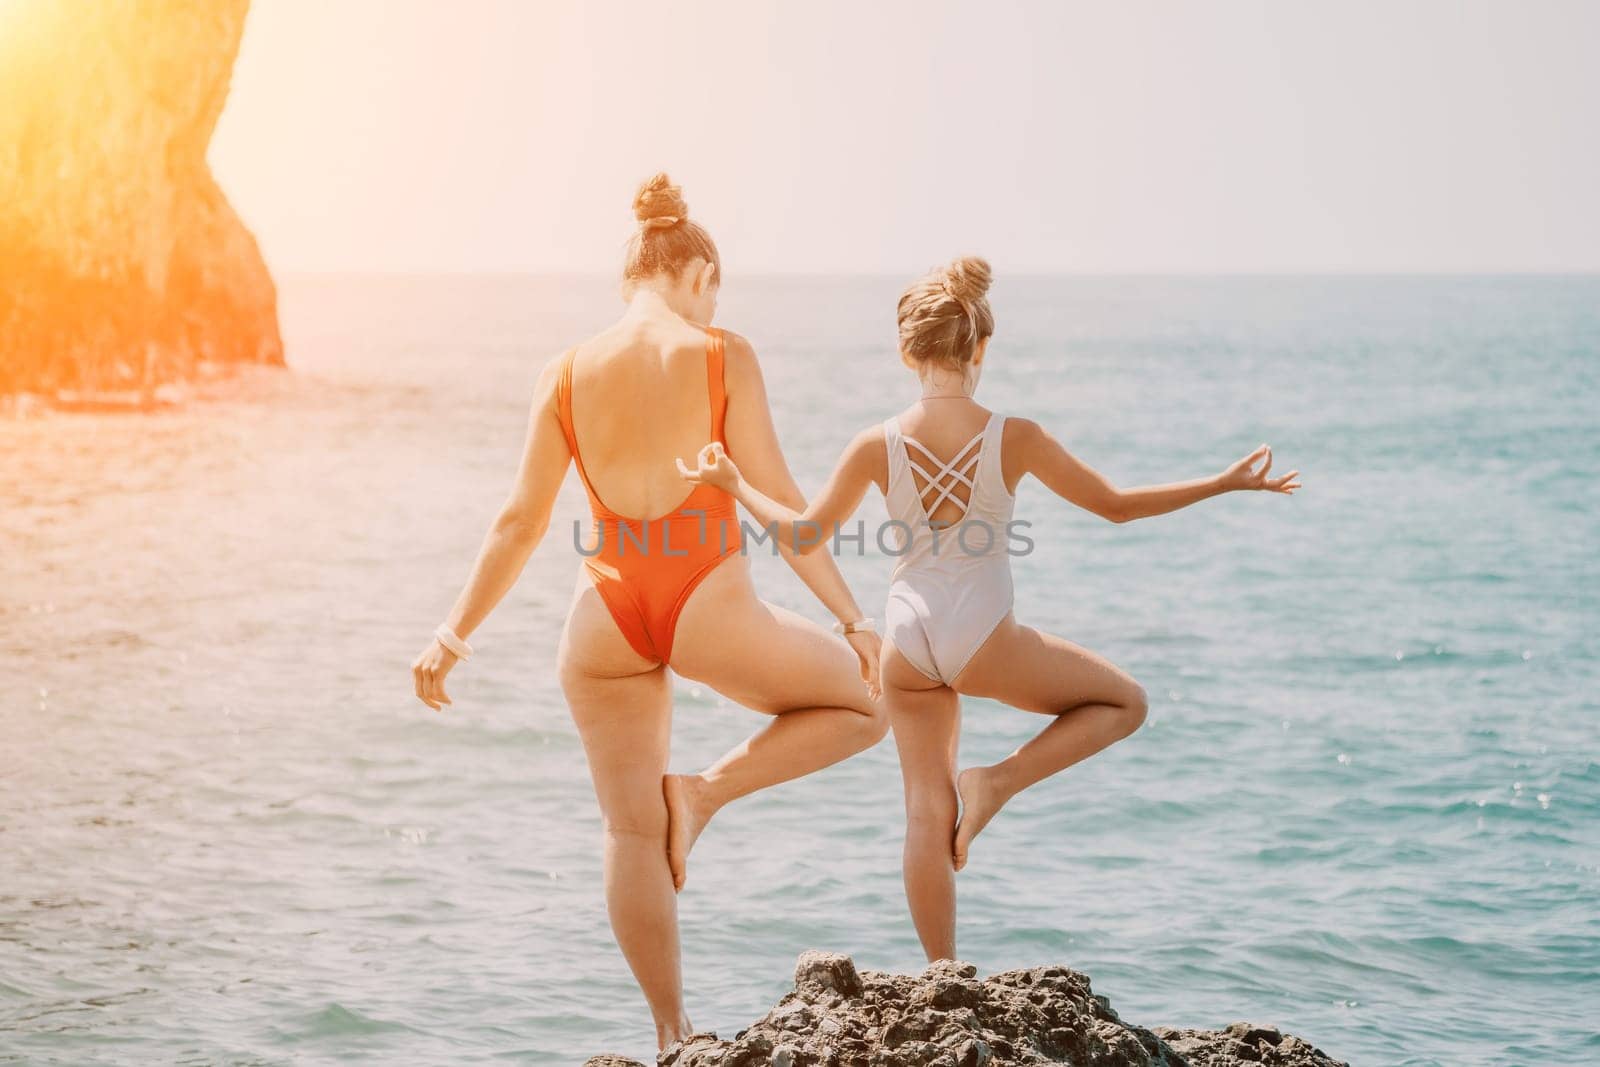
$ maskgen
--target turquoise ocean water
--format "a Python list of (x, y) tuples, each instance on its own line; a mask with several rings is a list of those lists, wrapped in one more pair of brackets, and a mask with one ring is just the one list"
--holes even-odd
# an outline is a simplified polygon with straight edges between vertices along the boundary
[[(986, 831), (961, 882), (961, 953), (987, 971), (1057, 961), (1084, 970), (1130, 1021), (1190, 1026), (1272, 1021), (1359, 1065), (1600, 1064), (1600, 496), (1600, 278), (1010, 279), (993, 292), (999, 326), (980, 400), (1042, 421), (1082, 457), (1125, 484), (1206, 474), (1265, 440), (1306, 478), (1294, 499), (1237, 496), (1117, 528), (1024, 485), (1017, 514), (1034, 521), (1037, 552), (1016, 562), (1019, 616), (1109, 655), (1151, 692), (1149, 726), (1127, 742), (1023, 796)], [(0, 813), (0, 1063), (75, 1064), (577, 1063), (594, 1051), (650, 1052), (648, 1016), (609, 935), (599, 891), (599, 825), (580, 750), (552, 672), (556, 638), (577, 565), (570, 532), (583, 498), (570, 477), (552, 533), (450, 683), (458, 705), (439, 717), (412, 699), (407, 664), (452, 600), (515, 467), (531, 383), (541, 361), (606, 321), (617, 305), (608, 280), (518, 278), (306, 279), (283, 284), (283, 314), (294, 374), (250, 374), (165, 413), (0, 419)], [(681, 909), (691, 1017), (728, 1035), (779, 997), (798, 951), (826, 946), (879, 969), (921, 968), (899, 886), (900, 802), (892, 741), (839, 767), (729, 808), (698, 845)], [(815, 490), (850, 432), (903, 406), (911, 386), (892, 353), (895, 279), (766, 279), (729, 284), (721, 317), (762, 352), (783, 443), (802, 484)], [(687, 684), (678, 691), (675, 765), (703, 765), (759, 720)], [(962, 762), (996, 759), (1041, 725), (1036, 717), (969, 701)], [(758, 561), (765, 595), (822, 619), (780, 561)], [(843, 562), (864, 603), (881, 604), (889, 561), (873, 554)]]

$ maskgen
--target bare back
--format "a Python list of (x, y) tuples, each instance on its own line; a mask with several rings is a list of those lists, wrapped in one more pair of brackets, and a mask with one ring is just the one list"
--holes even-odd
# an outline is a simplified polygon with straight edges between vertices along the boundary
[(684, 501), (688, 488), (674, 466), (676, 457), (694, 455), (710, 441), (712, 414), (707, 382), (706, 331), (679, 318), (625, 319), (579, 347), (572, 360), (572, 417), (585, 471), (597, 496), (616, 514), (645, 520), (666, 515)]

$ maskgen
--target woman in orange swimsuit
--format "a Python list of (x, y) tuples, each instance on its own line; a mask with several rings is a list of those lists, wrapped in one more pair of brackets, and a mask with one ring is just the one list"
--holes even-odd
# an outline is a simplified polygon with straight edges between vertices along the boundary
[[(511, 496), (485, 539), (465, 589), (413, 667), (417, 696), (435, 710), (448, 703), (444, 676), (471, 651), (465, 640), (509, 590), (548, 527), (555, 495), (574, 460), (595, 519), (558, 653), (560, 678), (587, 755), (605, 829), (605, 894), (614, 934), (650, 1005), (661, 1047), (692, 1032), (683, 1005), (675, 891), (683, 885), (687, 853), (713, 813), (733, 799), (828, 766), (881, 740), (888, 723), (876, 704), (879, 645), (828, 553), (784, 556), (847, 632), (843, 642), (801, 617), (763, 602), (755, 594), (731, 496), (709, 485), (685, 495), (675, 458), (719, 441), (761, 491), (800, 510), (805, 505), (779, 449), (755, 352), (744, 338), (711, 328), (721, 271), (716, 247), (664, 174), (642, 184), (633, 204), (640, 227), (631, 240), (623, 277), (627, 310), (615, 324), (548, 364), (538, 379), (525, 451)], [(766, 726), (698, 775), (667, 775), (671, 714), (670, 670), (770, 717)]]

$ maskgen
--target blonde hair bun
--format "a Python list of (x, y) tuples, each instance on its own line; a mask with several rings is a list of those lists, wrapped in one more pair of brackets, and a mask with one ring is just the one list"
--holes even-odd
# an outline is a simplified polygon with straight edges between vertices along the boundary
[(992, 272), (987, 260), (965, 255), (932, 270), (904, 290), (896, 307), (901, 354), (917, 362), (961, 369), (972, 359), (978, 344), (992, 335), (995, 327), (994, 316), (986, 295), (992, 281)]
[(992, 283), (992, 271), (987, 261), (977, 256), (962, 256), (952, 261), (942, 269), (944, 287), (953, 298), (964, 303), (974, 303), (984, 298)]
[(684, 270), (697, 262), (710, 263), (715, 281), (720, 282), (722, 268), (717, 248), (708, 231), (699, 223), (689, 218), (688, 206), (679, 187), (663, 172), (658, 172), (639, 185), (633, 200), (633, 211), (638, 223), (627, 242), (622, 275), (625, 282), (636, 282), (664, 274), (676, 279), (682, 276)]
[(667, 228), (677, 225), (688, 219), (688, 206), (682, 195), (681, 188), (673, 183), (665, 172), (658, 172), (640, 185), (633, 199), (634, 215), (644, 230)]

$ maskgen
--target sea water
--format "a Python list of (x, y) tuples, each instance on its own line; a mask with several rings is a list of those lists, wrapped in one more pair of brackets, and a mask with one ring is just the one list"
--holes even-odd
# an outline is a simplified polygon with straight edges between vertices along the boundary
[[(1358, 1065), (1600, 1063), (1600, 633), (1600, 278), (1004, 278), (980, 400), (1042, 423), (1082, 459), (1123, 485), (1205, 476), (1265, 441), (1305, 478), (1295, 498), (1241, 493), (1130, 526), (1109, 525), (1025, 482), (1017, 505), (1037, 548), (1015, 562), (1018, 617), (1104, 653), (1151, 693), (1149, 723), (1129, 740), (1019, 797), (980, 838), (960, 883), (960, 953), (986, 971), (1058, 962), (1086, 971), (1127, 1020), (1146, 1025), (1277, 1024)], [(584, 498), (570, 476), (548, 537), (448, 683), (456, 706), (438, 715), (414, 699), (408, 664), (450, 605), (513, 475), (537, 369), (619, 310), (608, 278), (289, 278), (281, 302), (292, 373), (260, 372), (200, 387), (189, 403), (151, 413), (9, 417), (0, 429), (0, 1062), (82, 1064), (578, 1063), (592, 1052), (651, 1053), (649, 1016), (609, 933), (600, 892), (600, 826), (580, 747), (553, 673), (556, 640), (577, 570), (571, 532)], [(850, 952), (863, 967), (916, 971), (922, 958), (900, 894), (901, 803), (892, 740), (842, 765), (727, 808), (699, 842), (680, 904), (688, 1007), (695, 1024), (731, 1035), (783, 994), (795, 955), (811, 946)], [(896, 278), (734, 279), (724, 289), (720, 321), (757, 345), (786, 454), (803, 487), (815, 491), (851, 433), (899, 409), (915, 392), (893, 351)], [(763, 722), (700, 686), (676, 690), (674, 767), (700, 767)], [(974, 699), (965, 705), (962, 763), (995, 760), (1043, 726), (1041, 718)], [(840, 561), (863, 604), (881, 606), (891, 562), (868, 541)], [(757, 583), (768, 598), (828, 622), (780, 560), (757, 558)]]

